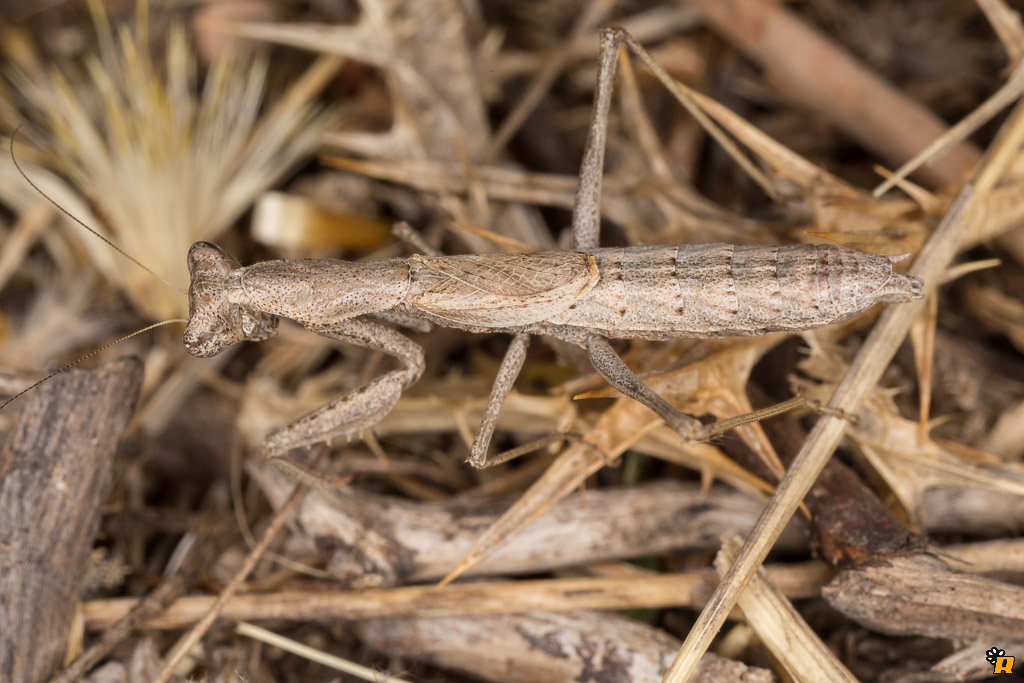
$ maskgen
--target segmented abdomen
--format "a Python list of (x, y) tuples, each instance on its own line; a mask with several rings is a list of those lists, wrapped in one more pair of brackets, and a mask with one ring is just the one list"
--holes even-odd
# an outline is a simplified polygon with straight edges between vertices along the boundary
[(591, 328), (613, 337), (641, 337), (750, 335), (783, 330), (800, 330), (829, 324), (849, 317), (881, 301), (907, 301), (916, 297), (920, 283), (892, 271), (891, 261), (886, 255), (870, 254), (825, 245), (751, 246), (707, 244), (600, 249), (590, 252), (596, 257), (600, 279), (592, 290), (551, 323)]

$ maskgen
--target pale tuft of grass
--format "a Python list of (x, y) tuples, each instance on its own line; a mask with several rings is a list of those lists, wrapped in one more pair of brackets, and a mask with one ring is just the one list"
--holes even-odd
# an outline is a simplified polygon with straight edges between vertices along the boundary
[[(181, 25), (171, 28), (161, 70), (150, 55), (143, 19), (134, 33), (124, 26), (112, 31), (100, 8), (94, 11), (100, 51), (86, 60), (86, 74), (74, 80), (53, 68), (43, 83), (15, 73), (15, 82), (40, 113), (44, 134), (49, 137), (50, 162), (97, 207), (105, 225), (92, 226), (176, 285), (187, 286), (185, 255), (192, 242), (215, 239), (249, 208), (257, 195), (272, 186), (317, 148), (323, 134), (335, 124), (336, 116), (311, 102), (333, 72), (332, 65), (319, 62), (264, 114), (263, 107), (268, 62), (265, 53), (229, 51), (212, 63), (202, 84), (198, 83), (194, 51)], [(141, 313), (153, 319), (182, 316), (187, 304), (185, 298), (126, 262), (99, 241), (84, 235), (81, 241), (105, 276), (121, 288)]]

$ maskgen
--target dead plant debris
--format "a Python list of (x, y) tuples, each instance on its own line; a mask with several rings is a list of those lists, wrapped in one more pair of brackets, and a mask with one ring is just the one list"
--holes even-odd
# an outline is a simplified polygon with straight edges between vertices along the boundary
[[(507, 341), (448, 329), (409, 332), (426, 349), (427, 369), (386, 418), (356, 441), (315, 448), (284, 474), (259, 459), (265, 435), (390, 369), (388, 359), (284, 325), (276, 338), (201, 362), (184, 354), (179, 333), (164, 328), (102, 354), (96, 370), (73, 371), (0, 412), (6, 447), (0, 454), (0, 590), (23, 598), (0, 602), (0, 676), (36, 681), (281, 681), (384, 680), (592, 681), (959, 680), (992, 674), (991, 647), (1024, 663), (1020, 609), (1024, 594), (1024, 346), (1024, 156), (1019, 150), (1020, 108), (1005, 116), (1024, 88), (1024, 27), (1009, 0), (613, 2), (359, 0), (349, 3), (222, 0), (200, 3), (88, 1), (0, 7), (0, 127), (29, 178), (60, 205), (178, 286), (186, 283), (185, 253), (193, 242), (213, 239), (246, 263), (275, 258), (376, 259), (435, 249), (447, 254), (565, 248), (596, 77), (599, 27), (620, 24), (678, 81), (688, 112), (637, 59), (622, 57), (610, 118), (601, 213), (603, 245), (831, 243), (901, 258), (927, 272), (926, 301), (798, 335), (622, 343), (625, 360), (657, 393), (688, 414), (725, 419), (799, 394), (812, 406), (704, 443), (686, 444), (649, 410), (609, 389), (572, 347), (534, 342), (498, 422), (494, 443), (504, 451), (551, 435), (526, 456), (479, 472), (464, 464)], [(186, 301), (73, 224), (29, 186), (5, 153), (0, 161), (0, 399), (125, 331), (184, 313)], [(785, 479), (767, 527), (757, 519), (794, 460), (822, 470), (808, 491)], [(145, 376), (124, 381), (124, 398), (110, 397), (111, 358), (141, 355)], [(90, 432), (108, 410), (127, 414), (140, 384), (136, 413), (119, 440)], [(50, 408), (64, 385), (73, 388), (78, 408)], [(78, 452), (102, 471), (82, 475)]]

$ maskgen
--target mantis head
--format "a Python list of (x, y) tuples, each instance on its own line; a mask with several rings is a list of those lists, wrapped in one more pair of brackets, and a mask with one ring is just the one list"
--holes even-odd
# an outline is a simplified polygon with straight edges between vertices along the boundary
[(277, 317), (230, 301), (229, 291), (241, 287), (240, 264), (215, 245), (208, 242), (197, 242), (190, 248), (187, 259), (190, 275), (189, 300), (189, 319), (183, 335), (184, 346), (190, 354), (200, 357), (211, 357), (242, 341), (262, 341), (276, 334)]

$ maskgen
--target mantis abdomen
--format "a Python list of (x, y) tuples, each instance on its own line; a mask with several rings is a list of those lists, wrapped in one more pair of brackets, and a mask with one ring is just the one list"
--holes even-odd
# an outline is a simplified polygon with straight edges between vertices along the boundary
[(826, 245), (744, 246), (717, 243), (709, 244), (598, 249), (587, 252), (595, 256), (600, 279), (593, 288), (561, 313), (549, 319), (548, 323), (585, 328), (609, 337), (637, 338), (699, 337), (752, 335), (775, 331), (797, 331), (830, 324), (852, 316), (880, 302), (904, 302), (919, 297), (920, 282), (894, 272), (889, 256), (865, 253)]

